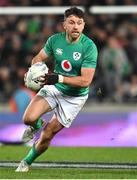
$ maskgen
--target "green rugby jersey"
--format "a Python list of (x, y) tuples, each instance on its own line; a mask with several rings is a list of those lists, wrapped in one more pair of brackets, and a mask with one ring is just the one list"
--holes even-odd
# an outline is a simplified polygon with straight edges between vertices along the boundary
[[(61, 32), (63, 33), (59, 33), (55, 34), (48, 39), (44, 47), (44, 49), (47, 55), (51, 56), (52, 55), (54, 57), (55, 61), (55, 67), (54, 72), (65, 76), (80, 76), (81, 74), (81, 69), (82, 67), (87, 68), (96, 68), (97, 56), (97, 50), (96, 46), (93, 41), (83, 34), (81, 34), (81, 35), (78, 42), (74, 43), (69, 43), (66, 39), (66, 32)], [(69, 85), (61, 83), (56, 83), (55, 85), (57, 89), (64, 93), (65, 94), (71, 96), (83, 96), (87, 95), (89, 91), (89, 87), (81, 87), (83, 88), (77, 87), (73, 87)]]

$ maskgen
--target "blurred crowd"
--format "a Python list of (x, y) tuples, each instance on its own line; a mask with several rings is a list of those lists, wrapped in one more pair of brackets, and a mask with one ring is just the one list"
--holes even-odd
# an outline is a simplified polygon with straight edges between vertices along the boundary
[(65, 0), (67, 1), (61, 0), (30, 0), (32, 1), (28, 0), (0, 0), (0, 6), (59, 6), (76, 5), (80, 5), (90, 7), (88, 6), (95, 5), (135, 5), (137, 4), (137, 0)]
[[(114, 102), (137, 102), (137, 26), (137, 14), (119, 15), (114, 14), (108, 15), (91, 15), (87, 10), (85, 19), (86, 25), (84, 33), (92, 39), (97, 45), (99, 53), (97, 69), (93, 84), (91, 86), (90, 96), (92, 101), (97, 101), (101, 102), (105, 101)], [(13, 96), (17, 90), (24, 86), (23, 80), (24, 74), (30, 66), (31, 60), (39, 51), (44, 45), (48, 37), (54, 33), (63, 31), (62, 25), (63, 19), (63, 15), (30, 15), (20, 16), (10, 15), (2, 16), (1, 14), (0, 19), (0, 102), (8, 102)], [(0, 6), (39, 6), (43, 4), (42, 0), (31, 0), (33, 1), (25, 0), (21, 1), (13, 0), (0, 0)], [(112, 0), (92, 1), (86, 0), (88, 1), (81, 1), (81, 5), (88, 6), (93, 4), (98, 5), (115, 5), (119, 4), (130, 5), (137, 4), (137, 1), (127, 0), (116, 1)], [(44, 5), (54, 5), (58, 6), (62, 5), (79, 5), (77, 0), (69, 0), (67, 4), (62, 0), (44, 1)], [(47, 65), (53, 68), (54, 64), (50, 64), (50, 60)]]

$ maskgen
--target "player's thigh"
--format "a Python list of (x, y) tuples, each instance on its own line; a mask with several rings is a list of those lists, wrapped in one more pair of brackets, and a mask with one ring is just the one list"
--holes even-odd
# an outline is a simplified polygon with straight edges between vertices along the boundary
[(23, 117), (24, 121), (28, 119), (31, 121), (34, 121), (38, 118), (45, 113), (52, 110), (51, 109), (51, 108), (47, 101), (43, 98), (43, 97), (36, 95), (31, 101), (27, 108), (26, 109)]

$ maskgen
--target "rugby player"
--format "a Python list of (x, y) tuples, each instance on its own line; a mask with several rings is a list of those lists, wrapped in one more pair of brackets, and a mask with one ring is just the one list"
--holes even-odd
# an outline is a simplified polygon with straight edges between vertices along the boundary
[[(47, 42), (37, 55), (32, 59), (32, 64), (39, 62), (45, 62), (49, 56), (53, 56), (55, 62), (55, 66), (54, 73), (45, 74), (44, 85), (39, 91), (27, 107), (23, 117), (24, 123), (29, 126), (25, 131), (23, 137), (23, 141), (27, 142), (33, 138), (35, 133), (41, 128), (43, 129), (41, 133), (40, 137), (33, 145), (31, 149), (27, 155), (23, 158), (15, 172), (27, 172), (30, 166), (37, 157), (47, 150), (53, 137), (64, 128), (69, 128), (88, 98), (89, 88), (94, 76), (97, 62), (97, 48), (95, 44), (92, 40), (82, 33), (85, 25), (84, 14), (82, 10), (76, 7), (71, 7), (65, 11), (64, 15), (64, 19), (63, 26), (65, 31), (60, 33), (55, 34), (48, 38)], [(50, 121), (44, 125), (43, 121), (40, 117), (44, 114), (53, 110), (54, 114)]]

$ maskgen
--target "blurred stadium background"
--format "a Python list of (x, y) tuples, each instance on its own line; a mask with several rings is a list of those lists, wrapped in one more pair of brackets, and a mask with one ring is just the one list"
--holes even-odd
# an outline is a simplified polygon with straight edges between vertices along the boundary
[[(21, 136), (25, 127), (22, 122), (22, 115), (31, 98), (34, 96), (35, 93), (25, 88), (23, 80), (24, 74), (27, 70), (29, 68), (32, 57), (41, 49), (49, 36), (57, 32), (62, 31), (62, 23), (63, 19), (62, 8), (73, 6), (79, 6), (84, 9), (86, 16), (86, 25), (84, 33), (92, 39), (96, 44), (99, 51), (98, 64), (95, 77), (90, 89), (90, 93), (88, 101), (70, 129), (66, 129), (59, 133), (52, 143), (51, 146), (113, 146), (128, 146), (137, 147), (137, 136), (136, 132), (137, 126), (137, 113), (136, 109), (137, 105), (137, 14), (136, 10), (137, 0), (101, 0), (103, 1), (95, 0), (70, 0), (66, 1), (60, 0), (30, 0), (0, 0), (0, 142), (5, 144), (10, 143), (21, 143)], [(35, 7), (42, 8), (40, 7), (51, 8), (49, 12), (33, 14), (27, 13), (22, 15), (22, 12), (16, 13), (17, 9), (9, 10), (8, 7), (15, 8), (21, 7), (25, 8), (28, 7), (32, 9)], [(118, 13), (111, 12), (102, 13), (91, 9), (96, 6), (107, 7), (121, 6), (121, 11)], [(126, 12), (121, 13), (123, 7), (127, 7), (128, 11), (132, 7), (134, 7), (134, 12)], [(44, 118), (48, 120), (51, 114), (47, 114)], [(48, 65), (52, 68), (55, 66), (48, 61)]]

